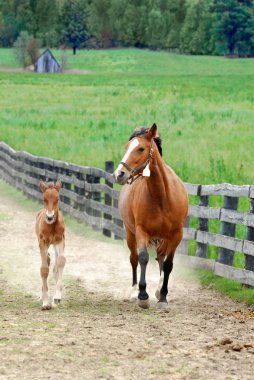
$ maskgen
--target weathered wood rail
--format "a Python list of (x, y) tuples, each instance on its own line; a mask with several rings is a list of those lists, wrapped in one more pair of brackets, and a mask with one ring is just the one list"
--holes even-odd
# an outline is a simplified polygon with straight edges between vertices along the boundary
[[(194, 196), (198, 204), (189, 206), (189, 213), (184, 230), (184, 238), (178, 250), (182, 257), (190, 266), (205, 268), (220, 276), (236, 280), (244, 284), (254, 286), (254, 185), (238, 186), (229, 184), (207, 185), (190, 184), (186, 183), (186, 187), (190, 196)], [(61, 178), (62, 184), (60, 199), (60, 206), (61, 210), (82, 222), (89, 224), (94, 228), (102, 231), (106, 236), (125, 239), (125, 232), (117, 207), (119, 192), (114, 189), (114, 180), (112, 176), (113, 162), (105, 163), (108, 171), (96, 168), (77, 165), (44, 157), (35, 156), (26, 152), (16, 151), (3, 142), (0, 142), (0, 177), (13, 186), (22, 191), (29, 197), (41, 203), (42, 197), (38, 184), (40, 179), (47, 181), (54, 181)], [(242, 197), (247, 198), (249, 203), (249, 212), (243, 212), (237, 211), (238, 201)], [(209, 207), (210, 197), (219, 196), (224, 198), (224, 203), (222, 207)], [(244, 268), (238, 268), (234, 266), (234, 260), (235, 252), (239, 252), (244, 258)], [(220, 233), (213, 233), (209, 231), (209, 224), (210, 220), (217, 220), (220, 224)], [(246, 227), (246, 235), (244, 239), (235, 238), (237, 224)], [(196, 242), (196, 256), (188, 256), (188, 243), (191, 239)], [(209, 246), (215, 246), (218, 250), (217, 260), (209, 258)], [(198, 218), (198, 224), (196, 228), (190, 227), (190, 218)]]

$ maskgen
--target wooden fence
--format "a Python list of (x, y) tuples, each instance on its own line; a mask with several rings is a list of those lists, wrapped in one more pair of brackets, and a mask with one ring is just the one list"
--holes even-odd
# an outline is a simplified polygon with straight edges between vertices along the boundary
[[(201, 185), (185, 183), (189, 195), (199, 204), (189, 206), (189, 213), (184, 230), (184, 238), (178, 250), (182, 259), (189, 265), (196, 267), (205, 268), (220, 276), (236, 280), (244, 284), (254, 286), (254, 186), (239, 186), (227, 184), (211, 185)], [(22, 191), (31, 198), (37, 201), (42, 202), (42, 195), (38, 185), (40, 179), (47, 181), (55, 181), (61, 178), (62, 186), (60, 194), (60, 207), (62, 211), (102, 232), (107, 236), (113, 236), (118, 239), (125, 239), (125, 233), (122, 221), (117, 210), (119, 192), (114, 189), (113, 168), (113, 162), (106, 162), (105, 170), (89, 167), (76, 165), (44, 157), (35, 156), (26, 152), (16, 151), (3, 142), (0, 142), (0, 177), (13, 186)], [(224, 201), (222, 207), (209, 207), (209, 198), (218, 196), (223, 197)], [(249, 212), (243, 212), (237, 211), (239, 198), (245, 197), (249, 205)], [(209, 224), (210, 220), (216, 220), (220, 225), (220, 233), (213, 233), (209, 231)], [(246, 236), (242, 239), (236, 238), (236, 228), (239, 224), (246, 227)], [(244, 268), (238, 268), (234, 266), (235, 252), (243, 256)], [(209, 246), (215, 246), (218, 251), (217, 259), (210, 259)], [(188, 247), (191, 241), (195, 241), (195, 247), (191, 251), (195, 250), (195, 256), (188, 256)], [(194, 229), (190, 222), (193, 218), (198, 222)]]

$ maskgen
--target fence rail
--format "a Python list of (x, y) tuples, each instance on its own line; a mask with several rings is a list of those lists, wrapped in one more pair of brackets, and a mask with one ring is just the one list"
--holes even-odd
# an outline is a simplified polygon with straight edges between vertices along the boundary
[[(254, 186), (247, 185), (239, 186), (229, 184), (201, 185), (185, 183), (188, 194), (198, 200), (198, 204), (189, 206), (189, 211), (184, 230), (183, 240), (178, 250), (182, 258), (191, 266), (204, 268), (211, 271), (220, 276), (236, 280), (244, 284), (254, 286)], [(37, 201), (42, 202), (42, 195), (38, 185), (40, 179), (47, 181), (55, 181), (61, 178), (62, 186), (60, 194), (60, 207), (62, 211), (102, 232), (107, 236), (113, 236), (118, 239), (125, 239), (125, 233), (122, 221), (117, 208), (119, 192), (114, 189), (114, 181), (112, 176), (113, 162), (106, 162), (106, 170), (96, 168), (77, 165), (44, 157), (32, 155), (26, 152), (16, 151), (3, 142), (0, 142), (0, 177), (13, 186), (22, 191), (31, 198)], [(219, 196), (224, 198), (224, 204), (220, 207), (209, 207), (210, 198)], [(246, 198), (249, 205), (249, 212), (237, 211), (239, 198)], [(234, 267), (235, 251), (243, 256), (244, 268)], [(217, 221), (220, 225), (220, 233), (209, 232), (209, 221)], [(239, 224), (246, 229), (245, 239), (236, 238), (236, 228)], [(188, 256), (188, 246), (190, 241), (195, 241), (196, 247), (196, 256)], [(216, 259), (209, 259), (209, 246), (218, 247), (218, 255)], [(193, 218), (199, 221), (196, 228), (191, 227)]]

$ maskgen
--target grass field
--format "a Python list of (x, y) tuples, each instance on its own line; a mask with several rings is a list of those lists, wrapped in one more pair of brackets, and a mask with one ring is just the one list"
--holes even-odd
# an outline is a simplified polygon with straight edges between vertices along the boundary
[[(252, 165), (254, 158), (253, 140), (254, 100), (254, 60), (237, 59), (231, 60), (220, 57), (195, 57), (133, 49), (98, 51), (79, 51), (76, 57), (67, 52), (69, 69), (86, 70), (87, 74), (40, 75), (24, 72), (9, 72), (10, 67), (17, 68), (12, 50), (0, 49), (0, 139), (10, 144), (13, 148), (89, 166), (104, 167), (105, 160), (112, 160), (116, 163), (121, 159), (127, 138), (137, 125), (149, 125), (156, 122), (163, 139), (165, 161), (171, 165), (184, 181), (195, 183), (210, 183), (229, 182), (237, 184), (254, 184), (254, 175)], [(61, 52), (55, 51), (55, 55), (61, 60)]]

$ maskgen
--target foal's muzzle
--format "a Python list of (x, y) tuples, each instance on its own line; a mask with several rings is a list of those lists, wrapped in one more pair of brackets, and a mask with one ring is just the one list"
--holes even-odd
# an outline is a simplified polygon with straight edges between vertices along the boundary
[(52, 212), (50, 212), (46, 211), (45, 218), (46, 223), (49, 224), (53, 224), (55, 221), (55, 215), (54, 211)]

